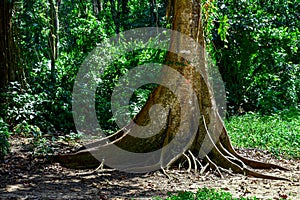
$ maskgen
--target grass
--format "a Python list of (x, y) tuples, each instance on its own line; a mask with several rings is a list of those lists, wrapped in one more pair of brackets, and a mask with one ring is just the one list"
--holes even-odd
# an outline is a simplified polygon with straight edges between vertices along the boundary
[[(254, 200), (258, 199), (256, 197), (238, 198), (234, 198), (230, 193), (222, 191), (217, 191), (214, 189), (200, 188), (196, 193), (184, 191), (178, 192), (177, 194), (173, 195), (169, 194), (169, 197), (165, 199), (168, 200)], [(162, 200), (162, 199), (158, 197), (156, 200)]]
[(285, 159), (286, 158), (291, 158), (300, 159), (300, 109), (289, 109), (287, 110), (281, 111), (273, 114), (269, 116), (264, 116), (260, 114), (254, 113), (248, 113), (242, 116), (236, 116), (232, 117), (226, 122), (226, 126), (228, 130), (231, 140), (234, 146), (249, 148), (254, 148), (265, 149), (271, 152), (275, 156), (279, 156), (283, 155)]

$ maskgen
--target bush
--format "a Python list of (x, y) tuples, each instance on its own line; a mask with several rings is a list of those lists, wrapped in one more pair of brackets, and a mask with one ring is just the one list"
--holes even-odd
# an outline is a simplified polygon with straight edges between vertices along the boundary
[(5, 123), (1, 117), (0, 119), (0, 160), (3, 160), (5, 155), (7, 155), (9, 151), (10, 145), (8, 140), (9, 138), (10, 133), (9, 131), (8, 124)]
[(45, 98), (41, 95), (35, 94), (33, 94), (31, 89), (23, 89), (21, 85), (17, 82), (11, 82), (7, 89), (7, 92), (2, 94), (2, 99), (4, 100), (3, 104), (6, 106), (2, 106), (3, 112), (7, 114), (3, 117), (6, 122), (13, 127), (20, 123), (24, 121), (26, 121), (31, 124), (38, 123), (37, 121), (41, 121), (40, 116), (41, 118), (41, 112), (36, 109), (37, 105), (42, 104)]
[(3, 118), (12, 128), (26, 121), (27, 124), (37, 126), (44, 132), (53, 131), (66, 131), (72, 129), (74, 126), (72, 119), (71, 108), (71, 92), (60, 87), (48, 84), (48, 88), (44, 87), (44, 90), (40, 90), (41, 84), (37, 82), (36, 84), (32, 86), (27, 83), (26, 87), (22, 86), (17, 82), (12, 82), (8, 87), (6, 93), (2, 93), (0, 97), (4, 100), (2, 103), (1, 108), (1, 112), (6, 114)]

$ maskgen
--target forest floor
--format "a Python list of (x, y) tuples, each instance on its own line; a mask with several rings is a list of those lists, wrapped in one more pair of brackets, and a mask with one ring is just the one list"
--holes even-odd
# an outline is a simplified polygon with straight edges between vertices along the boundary
[[(103, 199), (150, 199), (157, 196), (166, 198), (168, 192), (187, 191), (191, 191), (196, 192), (198, 188), (208, 187), (209, 188), (222, 189), (226, 192), (232, 193), (234, 197), (250, 197), (255, 196), (262, 199), (300, 199), (300, 160), (295, 160), (277, 159), (271, 156), (268, 152), (256, 149), (239, 149), (238, 151), (245, 156), (259, 160), (275, 163), (290, 169), (292, 171), (268, 170), (259, 170), (262, 172), (289, 178), (291, 182), (286, 181), (268, 180), (260, 179), (238, 175), (223, 174), (223, 178), (218, 177), (214, 171), (208, 171), (201, 175), (193, 172), (189, 173), (185, 170), (172, 169), (167, 171), (169, 178), (160, 171), (144, 174), (130, 174), (111, 169), (105, 169), (96, 171), (92, 170), (75, 170), (64, 168), (56, 163), (45, 163), (43, 159), (39, 159), (32, 156), (30, 151), (26, 150), (26, 138), (12, 138), (12, 151), (0, 165), (0, 199)], [(66, 145), (61, 145), (66, 149), (71, 148)]]

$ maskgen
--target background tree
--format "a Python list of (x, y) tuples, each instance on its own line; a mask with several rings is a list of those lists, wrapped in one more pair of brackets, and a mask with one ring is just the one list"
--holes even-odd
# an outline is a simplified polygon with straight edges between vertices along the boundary
[(56, 80), (56, 69), (55, 64), (59, 54), (59, 16), (58, 12), (60, 1), (50, 0), (49, 0), (50, 10), (50, 30), (48, 38), (48, 42), (50, 51), (51, 69), (51, 77), (53, 82), (57, 81)]
[(8, 84), (9, 82), (17, 80), (17, 75), (19, 60), (18, 52), (14, 39), (14, 33), (13, 20), (12, 22), (13, 15), (14, 1), (4, 0), (0, 2), (0, 53), (0, 66), (1, 76), (0, 85), (0, 89), (4, 89)]
[(5, 107), (1, 104), (6, 104), (5, 99), (2, 94), (2, 92), (6, 92), (8, 88), (10, 82), (20, 80), (22, 73), (22, 69), (20, 66), (19, 52), (15, 42), (16, 32), (13, 21), (14, 9), (14, 1), (2, 0), (0, 3), (0, 77), (1, 75), (0, 82), (0, 111), (1, 109), (0, 118), (0, 161), (4, 160), (4, 156), (9, 152), (9, 148), (10, 146), (8, 140), (10, 134), (9, 129), (9, 125), (3, 119), (6, 113)]

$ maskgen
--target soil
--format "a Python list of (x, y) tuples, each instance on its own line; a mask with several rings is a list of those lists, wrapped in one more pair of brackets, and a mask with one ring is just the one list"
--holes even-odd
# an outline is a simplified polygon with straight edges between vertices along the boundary
[[(236, 174), (223, 173), (223, 178), (220, 178), (215, 171), (208, 171), (201, 174), (192, 171), (188, 173), (186, 169), (175, 169), (167, 170), (165, 175), (162, 171), (158, 171), (145, 174), (130, 174), (112, 169), (90, 170), (75, 170), (62, 167), (56, 163), (46, 163), (45, 159), (34, 157), (27, 147), (28, 141), (24, 138), (13, 138), (12, 143), (12, 151), (0, 165), (0, 199), (103, 199), (150, 199), (157, 196), (164, 198), (168, 197), (168, 192), (175, 193), (179, 191), (191, 191), (196, 192), (198, 188), (208, 187), (232, 193), (234, 197), (248, 197), (255, 196), (261, 199), (300, 199), (300, 160), (289, 160), (281, 158), (274, 158), (266, 151), (255, 149), (238, 149), (239, 153), (251, 158), (265, 161), (275, 163), (290, 169), (290, 171), (270, 170), (261, 170), (261, 172), (284, 177), (289, 178), (290, 182), (286, 181), (268, 180), (254, 178)], [(60, 151), (64, 152), (71, 151), (73, 148), (62, 142)]]

